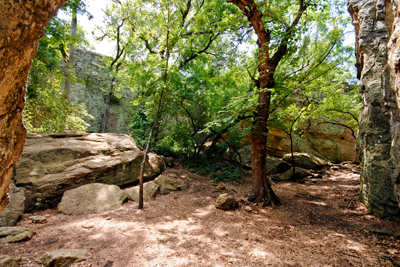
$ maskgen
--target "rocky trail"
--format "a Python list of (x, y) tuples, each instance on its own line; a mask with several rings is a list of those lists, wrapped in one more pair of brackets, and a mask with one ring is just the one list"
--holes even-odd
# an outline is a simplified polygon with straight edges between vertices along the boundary
[[(221, 184), (226, 188), (220, 192), (210, 179), (189, 172), (182, 167), (165, 169), (164, 174), (175, 173), (179, 181), (189, 185), (187, 190), (173, 192), (168, 195), (160, 195), (146, 202), (143, 210), (137, 210), (137, 202), (129, 200), (121, 208), (111, 211), (82, 215), (66, 215), (57, 213), (56, 208), (25, 215), (17, 224), (35, 231), (36, 235), (27, 242), (0, 244), (0, 254), (22, 257), (21, 266), (42, 266), (35, 262), (44, 252), (60, 249), (86, 249), (90, 259), (70, 266), (98, 266), (105, 267), (144, 266), (342, 266), (399, 266), (400, 258), (400, 223), (382, 220), (367, 214), (365, 207), (357, 200), (359, 189), (359, 174), (353, 170), (358, 166), (348, 163), (343, 163), (321, 173), (322, 178), (308, 178), (298, 182), (286, 182), (273, 184), (273, 188), (284, 204), (277, 208), (262, 208), (246, 201), (244, 197), (251, 187), (250, 178), (246, 178), (236, 185)], [(239, 202), (239, 208), (229, 211), (223, 211), (215, 208), (215, 201), (221, 192), (232, 194)], [(38, 215), (46, 217), (46, 223), (34, 223), (27, 217)]]

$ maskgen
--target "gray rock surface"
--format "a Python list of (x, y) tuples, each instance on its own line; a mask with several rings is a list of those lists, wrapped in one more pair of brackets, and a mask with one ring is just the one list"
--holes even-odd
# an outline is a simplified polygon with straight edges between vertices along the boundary
[(62, 249), (58, 250), (47, 252), (36, 261), (40, 264), (42, 264), (46, 267), (66, 267), (71, 265), (72, 264), (84, 261), (88, 259), (89, 257), (86, 250), (70, 249)]
[(0, 267), (16, 267), (20, 266), (21, 258), (19, 257), (13, 257), (6, 255), (0, 255)]
[[(294, 152), (293, 155), (295, 163), (295, 167), (300, 167), (306, 169), (319, 169), (325, 166), (329, 165), (329, 163), (322, 159), (312, 155), (306, 153), (302, 153)], [(292, 157), (290, 153), (283, 156), (283, 160), (289, 163), (293, 162), (292, 161)]]
[(13, 243), (17, 242), (30, 240), (36, 233), (35, 232), (23, 227), (11, 226), (13, 227), (0, 227), (0, 242), (5, 243)]
[(238, 205), (238, 203), (234, 197), (225, 193), (220, 195), (219, 196), (216, 201), (215, 206), (218, 209), (224, 210), (228, 210), (236, 208)]
[(20, 189), (15, 186), (13, 182), (10, 185), (10, 190), (9, 195), (10, 203), (1, 211), (0, 212), (0, 227), (5, 226), (14, 226), (18, 220), (21, 215), (23, 214), (25, 207), (25, 196), (23, 190)]
[(363, 106), (359, 121), (359, 130), (356, 147), (362, 165), (360, 198), (365, 204), (370, 213), (385, 219), (400, 220), (400, 177), (400, 124), (399, 120), (400, 116), (398, 99), (400, 99), (398, 80), (400, 76), (398, 65), (400, 52), (398, 48), (398, 27), (399, 14), (394, 7), (400, 4), (398, 0), (391, 1), (375, 0), (348, 0), (348, 9), (351, 15), (356, 34), (356, 51), (358, 74), (360, 81), (360, 90), (363, 96)]
[(304, 178), (311, 175), (312, 174), (308, 171), (304, 169), (299, 167), (295, 167), (295, 174), (293, 177), (293, 169), (291, 169), (285, 172), (285, 174), (281, 177), (278, 179), (281, 181), (292, 181)]
[[(140, 172), (140, 166), (143, 159), (143, 152), (138, 149), (132, 138), (127, 135), (113, 134), (109, 133), (101, 134), (69, 133), (71, 134), (28, 135), (21, 161), (16, 166), (15, 182), (17, 187), (23, 188), (26, 199), (25, 213), (40, 208), (48, 208), (55, 207), (59, 202), (64, 192), (86, 184), (95, 183), (113, 184), (120, 186), (132, 183), (138, 180)], [(151, 154), (150, 163), (146, 164), (144, 177), (147, 181), (154, 177), (164, 169), (162, 162), (157, 155)]]
[[(143, 199), (146, 200), (156, 197), (160, 187), (159, 185), (151, 182), (149, 182), (143, 184)], [(131, 199), (138, 202), (139, 200), (139, 186), (135, 186), (135, 187), (128, 188), (124, 190), (128, 195)]]
[(122, 206), (123, 202), (125, 201), (128, 196), (126, 192), (122, 190), (116, 185), (109, 185), (103, 184), (96, 183), (84, 185), (75, 189), (69, 190), (65, 192), (60, 203), (58, 205), (58, 211), (62, 213), (70, 215), (73, 214), (81, 214), (93, 212), (99, 212), (116, 209)]
[(179, 186), (179, 184), (178, 180), (172, 177), (164, 175), (160, 175), (155, 179), (155, 183), (159, 185), (160, 187), (160, 193), (164, 195), (168, 194), (173, 191), (177, 191)]

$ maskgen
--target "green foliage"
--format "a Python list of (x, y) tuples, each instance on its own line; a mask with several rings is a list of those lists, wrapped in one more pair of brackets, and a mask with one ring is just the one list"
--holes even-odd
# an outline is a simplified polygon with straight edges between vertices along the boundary
[(186, 158), (181, 158), (181, 163), (188, 167), (190, 171), (194, 172), (200, 175), (207, 176), (213, 179), (215, 183), (221, 182), (233, 183), (238, 183), (243, 176), (243, 172), (240, 168), (225, 161), (218, 161), (216, 160), (210, 161), (200, 158), (188, 157), (184, 157)]
[(31, 68), (28, 84), (27, 102), (24, 111), (24, 123), (27, 128), (28, 133), (47, 133), (71, 131), (85, 131), (89, 125), (84, 120), (85, 117), (92, 117), (87, 113), (85, 105), (80, 103), (70, 102), (65, 98), (65, 94), (62, 85), (63, 75), (56, 72), (52, 74), (48, 72), (46, 66), (41, 62), (35, 61)]
[[(78, 28), (78, 34), (71, 39), (70, 34), (70, 23), (57, 17), (53, 17), (45, 31), (45, 35), (39, 40), (38, 54), (34, 59), (29, 74), (28, 80), (26, 105), (24, 111), (24, 122), (29, 133), (46, 133), (72, 131), (85, 131), (89, 125), (84, 121), (84, 118), (93, 116), (87, 113), (85, 105), (68, 101), (65, 96), (65, 92), (63, 86), (64, 76), (62, 66), (65, 65), (66, 49), (68, 44), (80, 44), (87, 43), (84, 39), (84, 35), (82, 30)], [(69, 76), (72, 81), (76, 78), (71, 71)]]

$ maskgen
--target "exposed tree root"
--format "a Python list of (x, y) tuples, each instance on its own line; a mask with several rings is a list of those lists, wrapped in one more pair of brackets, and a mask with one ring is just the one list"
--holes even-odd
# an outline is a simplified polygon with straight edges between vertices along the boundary
[(271, 190), (266, 189), (268, 188), (263, 188), (261, 191), (260, 189), (258, 194), (254, 194), (252, 191), (248, 196), (248, 201), (258, 203), (262, 203), (261, 206), (261, 207), (265, 207), (268, 205), (272, 206), (270, 207), (275, 207), (280, 206), (283, 204), (282, 203), (278, 196)]

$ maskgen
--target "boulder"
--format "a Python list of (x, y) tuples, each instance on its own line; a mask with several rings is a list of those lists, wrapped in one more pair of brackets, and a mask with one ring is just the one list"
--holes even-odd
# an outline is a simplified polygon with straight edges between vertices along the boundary
[[(293, 155), (296, 167), (299, 167), (307, 169), (319, 169), (329, 165), (329, 163), (322, 159), (312, 155), (306, 153), (302, 153), (294, 152)], [(283, 156), (283, 160), (289, 163), (292, 163), (292, 157), (290, 153)]]
[(58, 250), (47, 252), (43, 255), (37, 260), (37, 263), (42, 264), (46, 267), (51, 267), (55, 266), (60, 267), (66, 267), (71, 265), (72, 264), (87, 260), (89, 258), (86, 250), (70, 249), (62, 249)]
[(160, 193), (164, 195), (168, 194), (173, 191), (177, 191), (179, 186), (179, 183), (177, 179), (164, 175), (159, 175), (155, 180), (155, 181), (160, 187)]
[(25, 207), (25, 198), (23, 190), (21, 190), (14, 185), (14, 183), (10, 183), (10, 190), (9, 195), (10, 203), (6, 206), (4, 210), (0, 211), (0, 227), (5, 226), (14, 226), (18, 220), (21, 215), (23, 214)]
[(75, 189), (69, 190), (65, 192), (60, 203), (58, 205), (58, 211), (62, 213), (70, 215), (73, 214), (82, 214), (92, 212), (99, 212), (116, 209), (122, 206), (123, 203), (129, 195), (125, 192), (115, 185), (110, 185), (95, 183), (91, 184), (84, 185)]
[(220, 195), (219, 196), (216, 201), (215, 205), (217, 209), (226, 210), (233, 209), (237, 207), (238, 205), (238, 203), (234, 197), (225, 193)]
[(272, 174), (283, 173), (290, 169), (291, 167), (291, 165), (284, 161), (276, 158), (271, 157), (267, 157), (266, 160), (266, 168), (267, 174)]
[(35, 232), (23, 227), (18, 227), (15, 226), (11, 227), (0, 227), (0, 242), (5, 243), (13, 243), (21, 241), (25, 241), (29, 240), (36, 234)]
[(6, 255), (0, 255), (0, 267), (18, 267), (20, 266), (21, 258), (19, 257), (13, 257)]
[[(143, 184), (143, 199), (146, 200), (156, 197), (157, 194), (160, 187), (159, 185), (154, 183), (149, 182)], [(139, 186), (136, 186), (131, 188), (125, 189), (125, 191), (131, 199), (138, 202), (139, 200)]]
[(293, 170), (291, 169), (287, 171), (286, 171), (284, 175), (277, 180), (281, 181), (292, 181), (304, 178), (305, 177), (310, 176), (311, 174), (310, 172), (304, 169), (299, 167), (295, 167), (295, 174), (293, 177)]
[[(95, 183), (113, 184), (121, 186), (138, 181), (140, 172), (140, 167), (144, 153), (138, 149), (132, 138), (127, 135), (107, 133), (103, 134), (69, 133), (62, 134), (34, 134), (28, 135), (27, 140), (21, 160), (16, 166), (15, 181), (17, 187), (23, 187), (26, 199), (25, 212), (29, 212), (38, 208), (50, 208), (55, 206), (59, 203), (64, 192), (86, 184)], [(150, 154), (150, 163), (146, 163), (144, 178), (149, 180), (159, 174), (164, 168), (162, 161), (158, 155)]]

